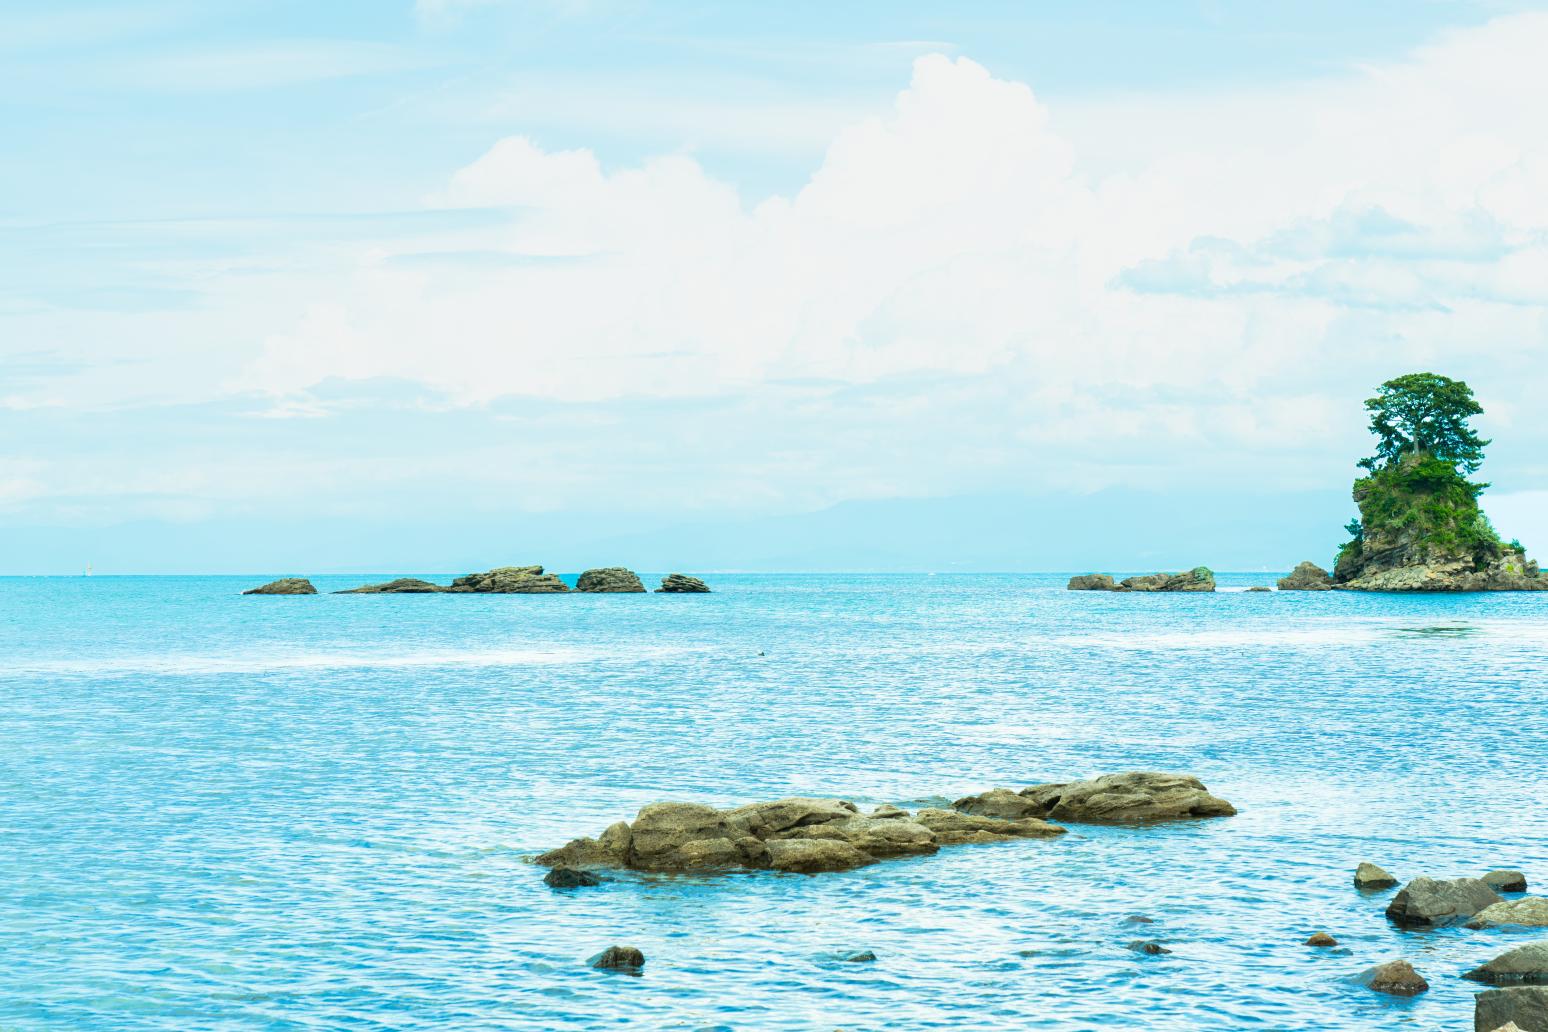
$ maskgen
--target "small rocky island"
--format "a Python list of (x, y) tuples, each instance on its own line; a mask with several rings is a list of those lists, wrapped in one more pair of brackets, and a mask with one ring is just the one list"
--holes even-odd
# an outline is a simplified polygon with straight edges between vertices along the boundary
[[(449, 586), (409, 577), (337, 591), (333, 594), (417, 594), (440, 593), (525, 594), (567, 594), (573, 591), (557, 574), (546, 573), (542, 565), (503, 567), (455, 578)], [(624, 567), (609, 567), (585, 570), (579, 577), (573, 592), (578, 593), (643, 593), (647, 590), (637, 574)], [(243, 591), (243, 595), (293, 595), (318, 593), (310, 581), (302, 578), (284, 578), (259, 587)], [(663, 579), (657, 593), (708, 593), (710, 589), (703, 580), (673, 572)]]
[(765, 869), (806, 874), (846, 870), (893, 858), (933, 854), (943, 846), (1055, 837), (1066, 831), (1047, 818), (1073, 822), (1137, 824), (1235, 815), (1232, 804), (1211, 794), (1199, 780), (1185, 775), (1134, 771), (1075, 782), (1036, 785), (1017, 791), (1003, 788), (957, 800), (950, 808), (925, 808), (913, 813), (885, 804), (864, 815), (854, 803), (842, 799), (788, 798), (724, 810), (688, 802), (655, 802), (641, 809), (632, 823), (618, 821), (595, 838), (580, 838), (535, 858), (535, 863), (559, 870), (610, 868), (663, 872)]
[[(1431, 373), (1414, 373), (1388, 380), (1364, 405), (1371, 414), (1370, 429), (1377, 439), (1376, 454), (1358, 463), (1369, 474), (1354, 482), (1353, 498), (1360, 515), (1346, 527), (1352, 536), (1339, 550), (1329, 586), (1343, 590), (1387, 592), (1408, 591), (1447, 592), (1548, 590), (1548, 581), (1518, 541), (1503, 542), (1479, 506), (1478, 498), (1488, 485), (1468, 479), (1480, 468), (1487, 442), (1467, 424), (1470, 418), (1483, 412), (1466, 383)], [(1305, 562), (1287, 580), (1300, 590), (1322, 590), (1321, 569)]]
[(1072, 577), (1067, 585), (1067, 590), (1107, 591), (1112, 592), (1213, 592), (1217, 589), (1213, 573), (1208, 567), (1200, 566), (1181, 573), (1159, 573), (1127, 577), (1118, 583), (1108, 574), (1089, 574)]

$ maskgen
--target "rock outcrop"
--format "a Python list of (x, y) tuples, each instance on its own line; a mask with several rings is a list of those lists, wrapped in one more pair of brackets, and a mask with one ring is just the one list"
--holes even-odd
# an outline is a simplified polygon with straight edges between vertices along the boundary
[(1483, 983), (1497, 985), (1548, 984), (1548, 942), (1534, 942), (1511, 950), (1464, 974), (1464, 978)]
[(1215, 592), (1215, 582), (1213, 573), (1209, 568), (1201, 566), (1182, 573), (1159, 573), (1129, 577), (1116, 584), (1111, 576), (1104, 574), (1089, 574), (1072, 577), (1067, 585), (1067, 590), (1129, 591), (1144, 592)]
[(703, 580), (679, 573), (671, 573), (663, 579), (660, 587), (656, 589), (658, 593), (709, 593), (710, 589)]
[[(1198, 778), (1180, 774), (1149, 772), (1126, 772), (1078, 782), (1033, 785), (1016, 793), (1028, 806), (1022, 814), (1043, 819), (1088, 823), (1135, 823), (1229, 816), (1238, 812), (1228, 801), (1212, 795)], [(957, 801), (953, 807), (964, 812), (1009, 812), (1010, 802), (1003, 789)]]
[(1522, 1032), (1548, 1032), (1548, 989), (1536, 986), (1488, 990), (1478, 994), (1475, 1000), (1475, 1032), (1497, 1032), (1513, 1023)]
[(1399, 959), (1382, 964), (1367, 970), (1361, 977), (1361, 982), (1373, 991), (1396, 996), (1407, 997), (1419, 995), (1430, 988), (1428, 983), (1407, 961)]
[(334, 593), (341, 594), (366, 593), (439, 593), (448, 591), (446, 587), (416, 578), (399, 578), (388, 582), (343, 590)]
[(556, 575), (545, 573), (541, 565), (518, 567), (504, 567), (456, 578), (446, 591), (458, 593), (514, 593), (518, 594), (539, 593), (564, 593), (571, 589)]
[(575, 588), (576, 592), (595, 593), (644, 593), (646, 589), (638, 576), (632, 571), (622, 567), (611, 567), (585, 570), (578, 579)]
[(1379, 890), (1398, 886), (1398, 880), (1388, 872), (1377, 865), (1362, 861), (1358, 866), (1353, 877), (1353, 884), (1359, 889), (1369, 891)]
[(1333, 586), (1333, 578), (1328, 571), (1309, 561), (1303, 561), (1287, 576), (1277, 581), (1277, 588), (1282, 591), (1318, 591), (1331, 590)]
[(1443, 926), (1463, 921), (1503, 901), (1482, 879), (1464, 878), (1443, 881), (1421, 877), (1412, 880), (1396, 894), (1386, 909), (1386, 916), (1398, 926), (1414, 928)]
[(1548, 578), (1541, 574), (1536, 562), (1528, 560), (1518, 544), (1502, 542), (1478, 506), (1482, 486), (1468, 481), (1451, 463), (1415, 452), (1355, 482), (1353, 496), (1361, 515), (1359, 523), (1350, 525), (1357, 535), (1342, 547), (1333, 574), (1336, 587), (1344, 590), (1438, 592), (1548, 590)]
[(307, 578), (283, 578), (263, 585), (259, 587), (243, 591), (242, 595), (311, 595), (317, 593), (315, 588)]
[(1529, 896), (1507, 901), (1501, 900), (1477, 911), (1467, 923), (1467, 927), (1476, 929), (1501, 926), (1548, 927), (1548, 898), (1537, 896)]
[(843, 800), (793, 797), (725, 810), (694, 803), (674, 802), (652, 803), (641, 809), (632, 824), (620, 822), (609, 827), (597, 839), (581, 838), (535, 858), (542, 866), (584, 869), (601, 867), (670, 872), (745, 869), (768, 869), (806, 874), (849, 869), (892, 858), (932, 854), (942, 846), (1058, 836), (1065, 829), (1038, 819), (1006, 820), (978, 817), (949, 810), (923, 809), (911, 817), (903, 811), (876, 816), (863, 816), (854, 804)]

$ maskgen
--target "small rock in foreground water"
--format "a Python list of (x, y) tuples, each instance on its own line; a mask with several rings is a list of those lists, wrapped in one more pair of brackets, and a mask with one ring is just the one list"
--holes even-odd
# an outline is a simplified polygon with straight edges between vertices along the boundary
[(1305, 942), (1305, 945), (1315, 947), (1333, 947), (1338, 945), (1337, 940), (1329, 933), (1320, 931), (1310, 936)]
[(860, 963), (875, 962), (877, 958), (874, 952), (869, 950), (846, 953), (839, 958), (841, 961), (849, 963)]
[(1374, 991), (1390, 995), (1407, 997), (1418, 995), (1429, 990), (1429, 983), (1405, 960), (1394, 960), (1370, 969), (1361, 976), (1361, 980), (1366, 986)]
[(1126, 948), (1134, 952), (1149, 955), (1160, 955), (1173, 953), (1155, 940), (1136, 940), (1129, 943)]
[(627, 946), (611, 946), (586, 962), (593, 968), (601, 970), (618, 970), (637, 974), (642, 970), (645, 963), (645, 956), (639, 949)]
[(1482, 880), (1497, 892), (1504, 893), (1515, 893), (1527, 891), (1527, 883), (1524, 873), (1518, 870), (1505, 869), (1491, 871), (1484, 875)]
[(545, 884), (553, 888), (564, 889), (595, 886), (601, 884), (601, 879), (591, 872), (565, 867), (560, 867), (550, 870), (543, 880)]
[(1548, 942), (1534, 942), (1511, 950), (1464, 974), (1464, 978), (1474, 981), (1497, 985), (1524, 984), (1548, 984)]
[(1395, 877), (1379, 866), (1367, 862), (1363, 862), (1358, 865), (1353, 880), (1356, 887), (1365, 890), (1373, 890), (1394, 887), (1399, 883)]
[(1124, 918), (1122, 923), (1130, 925), (1147, 924), (1151, 924), (1155, 923), (1154, 919), (1148, 916), (1140, 914), (1131, 914)]

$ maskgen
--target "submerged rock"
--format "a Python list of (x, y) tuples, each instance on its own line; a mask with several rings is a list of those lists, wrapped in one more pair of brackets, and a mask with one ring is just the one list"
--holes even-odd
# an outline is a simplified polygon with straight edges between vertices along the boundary
[(1548, 987), (1520, 987), (1489, 990), (1479, 993), (1475, 999), (1474, 1032), (1498, 1032), (1512, 1024), (1522, 1032), (1548, 1032)]
[(1361, 976), (1360, 981), (1372, 990), (1390, 995), (1406, 997), (1419, 995), (1429, 989), (1429, 984), (1411, 965), (1408, 961), (1399, 959), (1388, 962), (1369, 969)]
[(1149, 955), (1163, 955), (1172, 953), (1172, 951), (1163, 946), (1160, 942), (1153, 940), (1134, 940), (1127, 944), (1126, 948), (1134, 952)]
[(456, 578), (446, 591), (462, 593), (563, 593), (571, 589), (556, 575), (545, 573), (541, 565), (520, 567), (504, 567)]
[(665, 577), (656, 593), (709, 593), (710, 589), (703, 580), (678, 573), (672, 573)]
[(1497, 892), (1504, 893), (1518, 893), (1527, 891), (1527, 882), (1524, 873), (1517, 870), (1506, 869), (1491, 871), (1485, 874), (1482, 880)]
[(263, 585), (259, 587), (243, 591), (242, 595), (311, 595), (317, 593), (315, 588), (307, 578), (282, 578)]
[(1099, 823), (1127, 823), (1230, 816), (1238, 811), (1226, 800), (1213, 796), (1197, 778), (1185, 775), (1155, 772), (1126, 772), (1078, 782), (1035, 785), (1022, 790), (1019, 794), (1033, 804), (1035, 815), (1054, 820)]
[(646, 963), (644, 953), (635, 947), (614, 945), (587, 960), (587, 964), (593, 968), (603, 970), (618, 970), (634, 973), (641, 971)]
[(843, 962), (850, 963), (864, 963), (875, 962), (877, 959), (876, 954), (870, 950), (862, 950), (841, 955), (838, 959)]
[(1126, 578), (1120, 582), (1118, 590), (1146, 592), (1214, 592), (1216, 587), (1213, 573), (1209, 568), (1201, 566), (1182, 573), (1160, 573)]
[(577, 592), (594, 593), (644, 593), (646, 589), (640, 579), (633, 571), (620, 567), (585, 570), (578, 579), (575, 588)]
[(412, 578), (400, 578), (387, 582), (334, 592), (342, 594), (357, 593), (436, 593), (447, 592), (447, 588), (422, 579)]
[(1479, 878), (1462, 878), (1444, 881), (1421, 877), (1411, 881), (1396, 894), (1386, 909), (1386, 916), (1396, 924), (1405, 927), (1437, 927), (1462, 921), (1500, 902), (1501, 898)]
[(1331, 590), (1333, 586), (1333, 578), (1328, 571), (1309, 561), (1304, 561), (1297, 565), (1289, 575), (1277, 581), (1277, 588), (1282, 591), (1320, 591)]
[(598, 886), (602, 880), (596, 875), (588, 871), (565, 867), (556, 867), (548, 872), (544, 879), (544, 883), (553, 888), (565, 889)]
[(1463, 978), (1492, 985), (1529, 984), (1548, 984), (1548, 942), (1534, 942), (1509, 951), (1464, 974)]
[(794, 797), (724, 810), (696, 803), (660, 802), (643, 807), (632, 824), (618, 822), (596, 839), (580, 838), (535, 858), (536, 863), (555, 868), (626, 868), (648, 871), (677, 872), (740, 869), (770, 869), (806, 874), (849, 869), (892, 858), (934, 854), (941, 846), (1057, 836), (1065, 829), (1038, 819), (1004, 820), (927, 808), (912, 816), (900, 811), (865, 817), (851, 801)]
[(1527, 927), (1548, 927), (1548, 897), (1529, 896), (1507, 901), (1502, 900), (1479, 910), (1467, 923), (1467, 927), (1476, 929), (1507, 925)]
[(1354, 875), (1353, 882), (1356, 887), (1363, 890), (1377, 890), (1394, 887), (1399, 884), (1395, 877), (1379, 866), (1367, 862), (1363, 862), (1358, 865)]
[(1252, 586), (1246, 589), (1249, 592), (1257, 593), (1258, 592), (1272, 592), (1273, 590), (1271, 587), (1258, 585), (1256, 586)]
[(1337, 940), (1330, 934), (1326, 932), (1317, 932), (1312, 935), (1305, 941), (1305, 945), (1319, 948), (1336, 947), (1338, 944)]
[(1109, 591), (1117, 590), (1117, 584), (1112, 576), (1105, 574), (1088, 574), (1071, 577), (1067, 585), (1067, 590), (1086, 590)]

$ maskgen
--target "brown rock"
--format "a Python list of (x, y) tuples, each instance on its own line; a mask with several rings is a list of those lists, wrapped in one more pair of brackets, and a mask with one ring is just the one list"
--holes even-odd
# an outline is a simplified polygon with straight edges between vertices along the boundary
[(1396, 996), (1408, 997), (1417, 995), (1429, 990), (1429, 984), (1407, 961), (1399, 959), (1391, 961), (1370, 969), (1363, 974), (1361, 980), (1366, 986), (1374, 991)]

